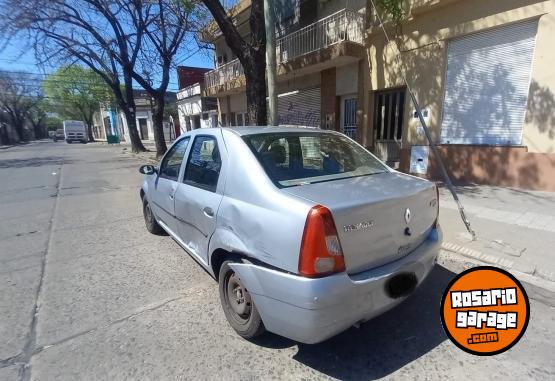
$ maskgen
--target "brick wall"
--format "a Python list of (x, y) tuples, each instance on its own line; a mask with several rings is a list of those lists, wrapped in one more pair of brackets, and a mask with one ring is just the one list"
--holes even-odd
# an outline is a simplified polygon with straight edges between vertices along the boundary
[(196, 83), (204, 83), (204, 74), (212, 69), (205, 68), (191, 67), (183, 66), (178, 66), (177, 71), (179, 88), (181, 89)]

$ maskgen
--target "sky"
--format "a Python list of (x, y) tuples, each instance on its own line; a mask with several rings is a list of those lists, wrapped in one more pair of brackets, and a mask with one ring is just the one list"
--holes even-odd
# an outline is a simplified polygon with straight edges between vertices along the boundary
[[(45, 77), (49, 73), (51, 73), (57, 69), (52, 67), (39, 67), (34, 56), (34, 52), (26, 46), (25, 39), (13, 40), (10, 45), (0, 52), (0, 71), (23, 71)], [(213, 61), (207, 53), (195, 52), (197, 53), (186, 55), (180, 59), (176, 60), (179, 65), (184, 66), (188, 66), (213, 68)], [(176, 70), (174, 69), (171, 73), (170, 81), (168, 89), (171, 91), (177, 91), (178, 87)], [(141, 88), (137, 83), (135, 88)]]

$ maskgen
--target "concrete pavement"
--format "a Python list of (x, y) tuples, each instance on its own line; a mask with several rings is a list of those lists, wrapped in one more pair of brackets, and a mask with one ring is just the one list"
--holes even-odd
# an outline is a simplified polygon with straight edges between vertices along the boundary
[(539, 282), (545, 281), (545, 287), (555, 290), (555, 256), (552, 251), (555, 246), (555, 193), (531, 191), (487, 186), (462, 186), (456, 188), (473, 228), (477, 234), (477, 240), (472, 241), (461, 220), (455, 203), (446, 188), (441, 188), (441, 223), (445, 230), (444, 249), (475, 259), (502, 267), (514, 272), (526, 274), (538, 278)]
[(107, 379), (364, 379), (472, 379), (476, 378), (509, 379), (547, 379), (555, 377), (552, 355), (555, 345), (550, 338), (555, 328), (555, 317), (552, 296), (530, 289), (532, 316), (527, 333), (519, 344), (509, 351), (496, 357), (475, 357), (461, 351), (448, 341), (441, 327), (438, 310), (441, 296), (448, 282), (469, 263), (458, 254), (444, 255), (424, 285), (402, 305), (357, 329), (353, 328), (319, 345), (305, 346), (270, 334), (252, 343), (242, 339), (227, 325), (219, 303), (217, 284), (171, 238), (149, 235), (144, 227), (138, 195), (140, 180), (137, 156), (123, 152), (123, 147), (94, 144), (82, 145), (48, 142), (15, 147), (0, 154), (0, 201), (0, 380)]

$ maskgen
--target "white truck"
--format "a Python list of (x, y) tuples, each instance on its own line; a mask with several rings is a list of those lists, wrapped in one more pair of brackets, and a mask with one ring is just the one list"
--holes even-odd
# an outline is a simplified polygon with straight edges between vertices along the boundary
[(86, 127), (83, 121), (71, 120), (64, 120), (63, 123), (64, 136), (67, 143), (71, 143), (74, 141), (78, 141), (82, 143), (87, 143), (88, 139), (87, 138)]

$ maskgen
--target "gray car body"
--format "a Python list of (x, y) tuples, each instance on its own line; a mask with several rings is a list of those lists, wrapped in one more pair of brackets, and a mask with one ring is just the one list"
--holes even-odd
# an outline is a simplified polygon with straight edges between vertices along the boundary
[[(391, 247), (391, 257), (365, 270), (356, 262), (356, 270), (313, 279), (300, 276), (298, 270), (302, 238), (307, 216), (311, 208), (319, 203), (311, 200), (309, 187), (296, 187), (281, 189), (274, 184), (243, 139), (242, 135), (271, 132), (307, 131), (301, 128), (260, 127), (222, 128), (193, 130), (181, 136), (174, 144), (183, 139), (190, 138), (177, 181), (162, 188), (159, 174), (146, 175), (140, 194), (151, 203), (156, 220), (177, 242), (213, 276), (217, 278), (217, 267), (226, 257), (243, 260), (231, 265), (251, 294), (267, 330), (304, 343), (318, 343), (348, 328), (354, 324), (368, 320), (400, 303), (404, 298), (390, 298), (384, 293), (385, 282), (397, 273), (410, 272), (415, 273), (419, 285), (434, 266), (442, 237), (439, 227), (417, 226), (424, 238), (407, 253), (398, 256), (397, 247)], [(194, 139), (198, 135), (213, 136), (217, 141), (222, 163), (216, 191), (210, 192), (183, 183), (185, 168)], [(434, 187), (432, 183), (388, 169), (380, 178), (385, 185), (389, 181), (402, 182), (425, 192)], [(340, 196), (332, 188), (324, 199), (341, 204)], [(384, 196), (378, 191), (374, 197), (370, 192), (364, 196), (367, 203)], [(174, 204), (174, 210), (162, 211), (159, 204)], [(397, 187), (387, 192), (408, 192), (405, 187)], [(374, 215), (373, 219), (379, 222), (380, 216)], [(320, 133), (335, 133), (327, 130)]]

